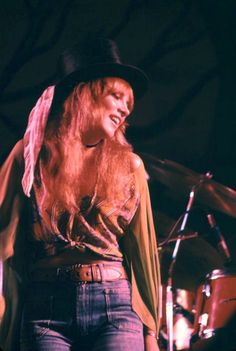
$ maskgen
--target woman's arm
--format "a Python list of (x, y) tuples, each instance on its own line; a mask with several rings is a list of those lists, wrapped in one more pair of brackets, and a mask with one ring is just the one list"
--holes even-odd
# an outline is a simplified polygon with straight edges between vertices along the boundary
[(145, 347), (145, 351), (159, 351), (158, 341), (158, 337), (156, 333), (152, 330), (147, 328), (144, 328), (144, 337)]
[(21, 206), (23, 194), (21, 185), (21, 181), (23, 173), (23, 146), (22, 141), (19, 141), (12, 150), (8, 157), (2, 166), (0, 170), (0, 259), (5, 260), (13, 255), (13, 249), (17, 228), (19, 221), (19, 217)]
[(135, 177), (136, 190), (139, 194), (139, 205), (130, 226), (130, 231), (124, 239), (125, 249), (131, 270), (132, 296), (132, 303), (134, 309), (141, 319), (145, 328), (145, 340), (146, 350), (151, 351), (157, 351), (158, 347), (156, 335), (158, 335), (159, 329), (159, 294), (161, 286), (160, 277), (160, 266), (158, 256), (156, 237), (153, 220), (151, 204), (147, 180), (147, 175), (141, 159), (135, 154), (133, 165), (137, 167), (134, 173)]

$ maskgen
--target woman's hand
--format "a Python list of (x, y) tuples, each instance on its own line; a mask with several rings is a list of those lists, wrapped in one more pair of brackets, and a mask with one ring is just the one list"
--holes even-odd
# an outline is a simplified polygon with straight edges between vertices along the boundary
[(160, 351), (157, 341), (158, 340), (154, 337), (150, 335), (145, 335), (144, 338), (145, 347), (145, 351)]
[(0, 322), (4, 314), (5, 308), (5, 300), (3, 296), (1, 294), (0, 297)]

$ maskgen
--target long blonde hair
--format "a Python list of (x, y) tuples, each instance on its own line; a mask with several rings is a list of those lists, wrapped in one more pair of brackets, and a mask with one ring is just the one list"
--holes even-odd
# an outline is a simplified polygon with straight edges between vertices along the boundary
[[(129, 98), (129, 110), (132, 110), (134, 101), (132, 89), (128, 83), (123, 80), (116, 78), (106, 78), (78, 84), (65, 101), (63, 106), (63, 110), (60, 115), (49, 122), (45, 132), (45, 136), (36, 172), (36, 177), (35, 188), (38, 195), (38, 203), (41, 215), (48, 228), (57, 231), (59, 221), (61, 216), (66, 213), (73, 219), (80, 211), (80, 206), (83, 194), (81, 188), (84, 179), (88, 176), (86, 173), (86, 166), (84, 161), (85, 149), (81, 139), (81, 134), (89, 128), (99, 116), (101, 110), (97, 109), (99, 98), (117, 89), (119, 89), (128, 94)], [(124, 123), (116, 132), (113, 138), (104, 140), (96, 149), (94, 153), (94, 162), (97, 166), (96, 168), (97, 174), (94, 178), (94, 190), (95, 202), (106, 199), (107, 201), (120, 200), (124, 199), (126, 190), (131, 178), (131, 166), (130, 155), (132, 148), (125, 138), (124, 134), (126, 126)]]

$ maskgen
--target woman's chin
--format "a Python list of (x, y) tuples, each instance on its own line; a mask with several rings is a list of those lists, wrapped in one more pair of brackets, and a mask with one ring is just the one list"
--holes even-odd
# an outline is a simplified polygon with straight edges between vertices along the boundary
[(107, 139), (112, 139), (114, 136), (116, 131), (113, 129), (108, 129), (104, 131), (104, 137), (102, 138)]

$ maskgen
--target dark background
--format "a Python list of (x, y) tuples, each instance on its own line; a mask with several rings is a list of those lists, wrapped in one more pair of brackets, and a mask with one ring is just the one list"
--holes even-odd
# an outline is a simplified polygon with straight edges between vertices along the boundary
[[(225, 238), (234, 261), (236, 254), (236, 170), (235, 166), (236, 152), (235, 117), (236, 107), (235, 90), (236, 28), (235, 24), (236, 4), (235, 0), (118, 0), (69, 0), (46, 1), (26, 0), (1, 0), (0, 17), (1, 28), (0, 35), (0, 138), (1, 142), (0, 159), (2, 163), (15, 142), (23, 136), (29, 112), (43, 89), (55, 79), (57, 57), (62, 50), (89, 33), (104, 35), (115, 39), (119, 45), (124, 62), (136, 65), (144, 69), (150, 78), (150, 90), (138, 103), (129, 124), (128, 137), (137, 153), (144, 153), (156, 157), (152, 161), (143, 155), (150, 177), (150, 187), (155, 221), (161, 249), (163, 282), (165, 282), (173, 244), (161, 245), (179, 216), (184, 212), (191, 187), (199, 182), (200, 175), (212, 171), (214, 180), (203, 187), (201, 197), (194, 202), (194, 211), (189, 215), (185, 236), (198, 232), (198, 238), (182, 241), (174, 275), (175, 286), (194, 290), (200, 279), (215, 268), (221, 268), (224, 262), (224, 257), (217, 248), (217, 239), (215, 233), (211, 232), (207, 223), (205, 211), (211, 210)], [(159, 160), (166, 159), (176, 162), (170, 171), (162, 164), (161, 169), (164, 179), (168, 177), (168, 185), (160, 176)], [(216, 201), (211, 195), (216, 192), (220, 193)], [(190, 178), (188, 170), (196, 172)]]

